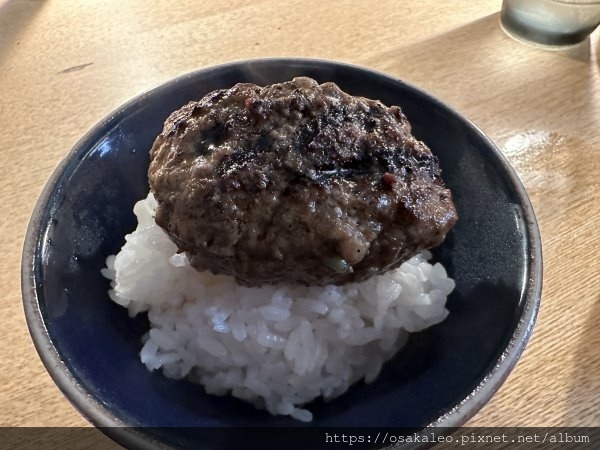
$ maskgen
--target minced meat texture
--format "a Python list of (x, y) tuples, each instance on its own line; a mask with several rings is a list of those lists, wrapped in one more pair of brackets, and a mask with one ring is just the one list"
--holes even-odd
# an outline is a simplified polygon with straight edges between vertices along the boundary
[(310, 78), (300, 77), (288, 82), (261, 87), (251, 84), (238, 84), (229, 89), (215, 91), (173, 113), (167, 120), (151, 151), (149, 183), (158, 203), (156, 222), (167, 231), (180, 250), (186, 252), (196, 270), (232, 275), (242, 284), (253, 286), (286, 282), (319, 285), (360, 281), (398, 266), (421, 250), (439, 245), (457, 218), (450, 191), (444, 187), (437, 160), (425, 144), (412, 137), (409, 123), (398, 106), (387, 107), (378, 101), (348, 95), (333, 83), (319, 84)]

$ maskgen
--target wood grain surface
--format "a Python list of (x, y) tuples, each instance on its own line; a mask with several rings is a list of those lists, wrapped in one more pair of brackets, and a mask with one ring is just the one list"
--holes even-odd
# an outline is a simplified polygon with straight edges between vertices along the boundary
[(266, 0), (228, 0), (219, 2), (130, 0), (74, 1), (0, 0), (0, 182), (2, 254), (0, 261), (0, 306), (3, 329), (0, 348), (0, 426), (90, 426), (54, 385), (38, 358), (27, 330), (21, 302), (19, 269), (24, 233), (36, 199), (53, 169), (82, 135), (108, 113), (132, 97), (188, 71), (228, 61), (260, 57), (293, 56), (322, 58), (347, 62), (382, 71), (419, 86), (454, 107), (481, 128), (505, 153), (518, 173), (532, 200), (542, 234), (544, 262), (544, 284), (542, 304), (534, 334), (519, 364), (491, 401), (468, 424), (476, 426), (600, 426), (600, 127), (600, 34), (594, 33), (589, 41), (568, 50), (550, 51), (523, 44), (507, 36), (499, 26), (500, 1), (382, 0), (378, 1)]

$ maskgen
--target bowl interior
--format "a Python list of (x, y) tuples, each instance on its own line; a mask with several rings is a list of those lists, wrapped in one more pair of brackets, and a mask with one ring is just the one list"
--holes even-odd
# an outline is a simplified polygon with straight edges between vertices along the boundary
[[(407, 347), (386, 365), (374, 384), (359, 383), (338, 399), (329, 402), (315, 401), (311, 406), (315, 419), (311, 425), (332, 427), (377, 426), (424, 427), (450, 411), (478, 387), (510, 349), (517, 357), (522, 345), (513, 348), (515, 331), (523, 328), (523, 319), (531, 325), (539, 298), (531, 284), (541, 271), (533, 257), (539, 244), (534, 216), (518, 180), (497, 149), (470, 123), (433, 98), (393, 78), (355, 67), (312, 60), (264, 60), (220, 66), (181, 77), (126, 104), (82, 139), (54, 175), (41, 198), (29, 231), (32, 243), (26, 281), (32, 294), (24, 300), (33, 304), (50, 345), (48, 350), (38, 338), (36, 344), (53, 378), (56, 370), (47, 363), (55, 357), (61, 359), (70, 379), (110, 416), (132, 426), (155, 427), (240, 426), (307, 426), (286, 417), (274, 417), (233, 398), (207, 396), (199, 385), (165, 379), (160, 373), (149, 373), (139, 361), (140, 339), (148, 325), (144, 318), (129, 319), (126, 310), (108, 300), (109, 282), (99, 274), (107, 256), (117, 252), (135, 226), (132, 205), (147, 194), (148, 151), (170, 112), (214, 89), (229, 87), (238, 82), (275, 83), (305, 74), (321, 82), (334, 81), (348, 93), (379, 99), (388, 105), (399, 105), (412, 123), (414, 134), (428, 145), (439, 158), (446, 184), (452, 189), (459, 216), (458, 223), (435, 254), (458, 284), (448, 301), (449, 316), (443, 323), (411, 337)], [(59, 385), (77, 406), (86, 411), (63, 378)], [(156, 437), (171, 443), (179, 439), (164, 429)], [(529, 332), (518, 335), (523, 346)], [(32, 316), (28, 316), (30, 327), (36, 326)], [(474, 408), (462, 417), (473, 415)]]

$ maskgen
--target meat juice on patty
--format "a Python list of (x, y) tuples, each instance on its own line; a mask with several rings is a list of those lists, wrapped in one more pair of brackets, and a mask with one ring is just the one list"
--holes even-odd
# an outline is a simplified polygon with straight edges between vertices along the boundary
[(170, 116), (152, 148), (149, 175), (150, 187), (158, 202), (155, 220), (187, 256), (196, 270), (231, 275), (242, 284), (252, 286), (285, 282), (313, 285), (338, 284), (362, 280), (397, 267), (420, 251), (440, 244), (457, 219), (451, 194), (442, 181), (437, 160), (426, 145), (412, 136), (409, 122), (398, 106), (387, 107), (380, 102), (347, 94), (333, 83), (320, 84), (306, 76), (288, 82), (261, 87), (246, 83), (210, 93), (198, 102), (191, 102)]

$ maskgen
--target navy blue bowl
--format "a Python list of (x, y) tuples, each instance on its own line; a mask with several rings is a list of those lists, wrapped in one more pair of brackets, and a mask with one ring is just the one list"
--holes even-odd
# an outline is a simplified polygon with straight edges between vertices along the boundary
[[(49, 373), (68, 399), (91, 421), (123, 445), (134, 446), (161, 443), (171, 446), (192, 447), (200, 441), (203, 427), (406, 427), (417, 429), (440, 426), (458, 427), (476, 413), (501, 385), (520, 356), (531, 333), (540, 299), (542, 279), (541, 243), (534, 213), (524, 190), (512, 168), (492, 142), (467, 120), (429, 95), (394, 78), (359, 67), (332, 62), (298, 59), (266, 59), (225, 64), (179, 77), (128, 102), (91, 130), (71, 151), (52, 176), (39, 199), (29, 224), (22, 261), (22, 289), (25, 312), (33, 341)], [(230, 87), (239, 81), (265, 84), (285, 81), (304, 74), (322, 82), (333, 81), (348, 93), (381, 100), (388, 105), (399, 105), (412, 123), (414, 135), (426, 142), (439, 159), (446, 184), (452, 189), (460, 220), (434, 254), (456, 281), (456, 288), (448, 300), (449, 317), (442, 323), (412, 337), (404, 350), (388, 363), (373, 384), (358, 383), (337, 400), (313, 402), (314, 422), (307, 426), (287, 417), (274, 417), (234, 398), (207, 395), (200, 386), (164, 378), (161, 374), (148, 372), (139, 360), (140, 338), (149, 326), (144, 318), (130, 319), (125, 309), (108, 300), (109, 282), (99, 274), (107, 256), (116, 253), (124, 243), (124, 236), (135, 227), (132, 205), (147, 194), (148, 152), (166, 117), (173, 111), (215, 89)], [(203, 448), (235, 447), (232, 438), (221, 434)]]

